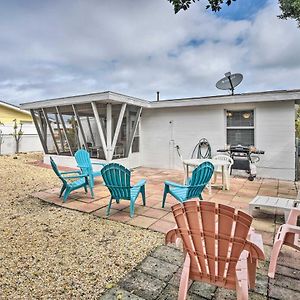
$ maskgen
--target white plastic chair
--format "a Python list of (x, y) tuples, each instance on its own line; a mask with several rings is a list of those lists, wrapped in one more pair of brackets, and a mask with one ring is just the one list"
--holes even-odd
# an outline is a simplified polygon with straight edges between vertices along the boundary
[[(212, 158), (215, 160), (220, 160), (228, 162), (230, 164), (224, 167), (225, 185), (225, 187), (228, 191), (230, 188), (230, 178), (231, 168), (234, 162), (232, 158), (230, 156), (226, 155), (217, 155)], [(215, 168), (213, 182), (215, 183), (217, 179), (217, 174), (222, 174), (222, 170), (221, 166), (216, 166)]]
[[(180, 151), (180, 147), (178, 145), (174, 147), (176, 148), (176, 149), (179, 157), (181, 161), (183, 166), (184, 174), (187, 174), (187, 167), (184, 163), (183, 161), (184, 161), (183, 157)], [(206, 187), (208, 191), (209, 195), (211, 195), (211, 180), (210, 180)], [(189, 179), (189, 174), (183, 176), (187, 176), (184, 180), (183, 184), (186, 184)]]

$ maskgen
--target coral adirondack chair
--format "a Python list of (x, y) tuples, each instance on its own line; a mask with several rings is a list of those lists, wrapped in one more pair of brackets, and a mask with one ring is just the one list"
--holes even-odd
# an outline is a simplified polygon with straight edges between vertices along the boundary
[[(81, 174), (81, 171), (72, 171), (60, 172), (56, 164), (52, 158), (53, 157), (50, 157), (50, 161), (52, 168), (55, 173), (59, 178), (62, 181), (63, 185), (61, 189), (59, 197), (62, 197), (63, 194), (63, 201), (66, 202), (68, 197), (72, 191), (76, 190), (83, 187), (85, 191), (86, 192), (87, 192), (88, 180), (87, 175), (83, 174)], [(78, 174), (76, 175), (71, 175), (73, 174)]]
[(162, 208), (164, 208), (166, 199), (168, 193), (170, 194), (181, 203), (193, 198), (198, 198), (202, 200), (201, 194), (203, 190), (209, 182), (211, 178), (214, 171), (214, 166), (209, 162), (204, 162), (192, 171), (192, 175), (187, 184), (185, 185), (178, 184), (170, 181), (165, 181), (164, 196), (163, 194)]
[(98, 165), (103, 167), (107, 163), (101, 163), (91, 162), (90, 156), (88, 152), (85, 150), (81, 149), (77, 151), (76, 152), (74, 156), (77, 163), (77, 166), (81, 169), (83, 174), (86, 173), (88, 174), (90, 193), (91, 191), (92, 199), (94, 196), (94, 191), (93, 193), (94, 183), (94, 178), (98, 176), (102, 176), (101, 174), (101, 170), (97, 171), (94, 171), (92, 165)]
[(181, 238), (185, 255), (185, 260), (181, 277), (178, 300), (186, 300), (189, 279), (209, 283), (221, 287), (237, 291), (237, 299), (248, 299), (248, 287), (254, 288), (255, 283), (257, 260), (264, 258), (262, 239), (261, 235), (255, 233), (250, 227), (252, 221), (252, 217), (241, 211), (236, 212), (234, 208), (225, 205), (204, 201), (191, 200), (180, 204), (176, 204), (171, 208), (177, 224), (177, 228), (170, 230), (166, 236), (166, 243), (173, 242), (177, 242)]
[(289, 216), (286, 223), (280, 226), (276, 235), (274, 244), (272, 249), (269, 268), (268, 275), (269, 277), (274, 278), (279, 253), (283, 245), (287, 245), (299, 251), (300, 251), (300, 246), (299, 242), (300, 234), (300, 226), (297, 226), (297, 220), (300, 215), (300, 208), (293, 208), (290, 212)]
[(139, 194), (141, 193), (144, 207), (146, 205), (145, 188), (146, 179), (141, 179), (138, 183), (132, 186), (130, 184), (131, 172), (123, 166), (116, 163), (110, 163), (105, 166), (101, 169), (101, 173), (104, 181), (111, 194), (110, 201), (107, 208), (107, 215), (109, 215), (112, 202), (114, 198), (118, 204), (121, 199), (128, 200), (130, 201), (130, 217), (133, 217), (134, 213), (134, 208), (135, 202)]

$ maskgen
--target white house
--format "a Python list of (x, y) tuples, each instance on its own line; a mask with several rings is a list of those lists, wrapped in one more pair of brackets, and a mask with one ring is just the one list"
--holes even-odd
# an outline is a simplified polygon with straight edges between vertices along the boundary
[[(257, 148), (266, 151), (258, 165), (258, 176), (290, 180), (295, 180), (295, 104), (300, 103), (300, 90), (283, 90), (220, 96), (201, 97), (155, 101), (149, 101), (111, 92), (105, 92), (25, 103), (20, 107), (31, 111), (45, 154), (45, 162), (49, 161), (49, 155), (56, 155), (61, 165), (70, 166), (74, 165), (74, 160), (72, 156), (78, 148), (86, 147), (94, 159), (119, 162), (131, 167), (141, 166), (159, 168), (183, 168), (174, 147), (179, 145), (184, 157), (189, 158), (194, 147), (201, 138), (206, 137), (211, 145), (213, 156), (220, 149), (229, 144), (253, 145)], [(50, 122), (51, 117), (56, 123)]]

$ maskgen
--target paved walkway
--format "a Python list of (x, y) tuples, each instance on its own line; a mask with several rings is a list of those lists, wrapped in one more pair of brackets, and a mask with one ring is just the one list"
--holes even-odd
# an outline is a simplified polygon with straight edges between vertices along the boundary
[[(134, 270), (125, 276), (116, 287), (108, 290), (102, 299), (175, 299), (178, 291), (178, 283), (182, 261), (182, 253), (177, 249), (168, 246), (160, 246)], [(165, 179), (182, 183), (183, 177), (182, 172), (158, 169), (138, 168), (132, 172), (132, 182), (134, 183), (143, 178), (147, 178), (146, 191), (146, 206), (144, 207), (140, 198), (136, 201), (135, 216), (130, 219), (129, 212), (129, 202), (124, 200), (118, 204), (114, 203), (108, 219), (165, 233), (175, 225), (170, 208), (177, 201), (168, 196), (166, 207), (162, 209), (161, 204)], [(251, 299), (300, 299), (300, 254), (286, 246), (280, 256), (278, 269), (275, 280), (268, 280), (267, 274), (268, 262), (274, 236), (279, 226), (283, 221), (282, 217), (260, 212), (256, 214), (253, 223), (253, 227), (264, 236), (263, 237), (267, 261), (260, 265), (257, 278), (257, 288), (251, 295)], [(231, 186), (229, 191), (223, 191), (219, 188), (213, 188), (210, 196), (206, 190), (203, 194), (204, 199), (233, 206), (248, 212), (248, 204), (256, 195), (275, 196), (287, 198), (296, 198), (298, 186), (295, 182), (267, 179), (257, 179), (251, 183), (245, 178), (235, 177), (231, 179)], [(101, 180), (97, 179), (95, 190), (95, 198), (92, 199), (82, 191), (74, 192), (65, 204), (58, 198), (59, 188), (38, 192), (32, 195), (46, 201), (64, 207), (106, 218), (106, 209), (109, 198), (109, 192), (102, 184)], [(220, 289), (216, 289), (212, 286), (199, 283), (192, 283), (189, 291), (190, 299), (235, 299), (235, 293)]]
[[(156, 249), (138, 266), (121, 280), (116, 286), (112, 286), (101, 298), (103, 300), (122, 299), (143, 300), (177, 300), (181, 271), (181, 267), (183, 263), (183, 256), (181, 251), (173, 247), (167, 246), (161, 246)], [(259, 300), (266, 299), (282, 299), (286, 300), (291, 299), (295, 300), (300, 298), (300, 259), (298, 254), (298, 270), (284, 265), (284, 264), (295, 265), (290, 256), (288, 264), (281, 256), (276, 276), (274, 280), (269, 280), (267, 275), (268, 263), (260, 263), (257, 273), (256, 280), (256, 287), (254, 291), (250, 291), (249, 295), (249, 299)], [(209, 284), (191, 281), (188, 293), (188, 300), (198, 300), (211, 299), (222, 300), (226, 299), (230, 300), (236, 299), (236, 292), (221, 288), (217, 288)], [(271, 246), (267, 246), (264, 251), (269, 252)]]

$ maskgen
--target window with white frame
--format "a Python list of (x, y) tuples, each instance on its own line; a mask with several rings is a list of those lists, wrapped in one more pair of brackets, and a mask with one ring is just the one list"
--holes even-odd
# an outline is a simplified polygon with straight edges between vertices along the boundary
[(233, 111), (229, 110), (226, 113), (226, 117), (227, 125), (226, 129), (227, 133), (227, 145), (238, 145), (249, 146), (254, 145), (254, 110)]

